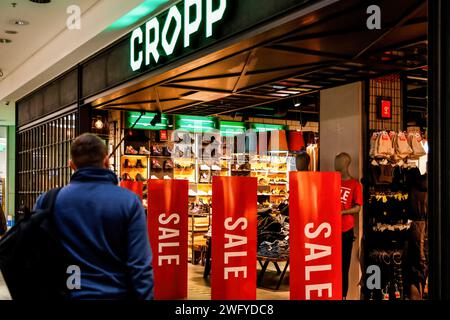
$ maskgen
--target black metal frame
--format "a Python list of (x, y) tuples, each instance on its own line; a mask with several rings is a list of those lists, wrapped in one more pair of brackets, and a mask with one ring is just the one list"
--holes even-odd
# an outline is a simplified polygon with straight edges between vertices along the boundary
[(429, 238), (430, 250), (429, 254), (430, 260), (430, 299), (450, 299), (450, 293), (450, 195), (450, 173), (449, 169), (450, 151), (449, 147), (450, 139), (450, 131), (448, 127), (450, 120), (450, 93), (448, 89), (450, 84), (450, 61), (448, 55), (450, 51), (450, 23), (448, 19), (450, 12), (450, 3), (446, 0), (433, 0), (428, 2), (429, 8), (429, 82), (428, 86), (429, 108), (429, 144), (430, 148), (428, 165), (429, 179)]
[(17, 133), (17, 146), (16, 150), (17, 154), (16, 183), (16, 208), (23, 203), (30, 209), (34, 206), (34, 203), (39, 195), (50, 189), (63, 186), (69, 182), (71, 174), (71, 170), (68, 162), (71, 143), (75, 139), (78, 116), (77, 111), (73, 111)]

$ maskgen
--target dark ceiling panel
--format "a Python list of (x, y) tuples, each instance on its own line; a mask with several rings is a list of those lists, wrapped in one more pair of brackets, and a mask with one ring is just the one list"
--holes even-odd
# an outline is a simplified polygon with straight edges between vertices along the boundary
[(394, 48), (399, 43), (398, 39), (402, 39), (402, 42), (406, 43), (410, 42), (414, 42), (421, 39), (424, 41), (427, 39), (427, 23), (417, 23), (419, 24), (410, 25), (396, 28), (395, 32), (389, 34), (381, 41), (376, 45), (375, 45), (371, 51), (379, 51), (385, 48)]
[(302, 49), (313, 50), (323, 54), (330, 53), (330, 56), (337, 54), (351, 58), (380, 36), (381, 32), (374, 32), (370, 33), (364, 32), (353, 32), (344, 34), (329, 36), (306, 40), (302, 40), (294, 42), (286, 42), (281, 44), (286, 47), (287, 51), (290, 47), (293, 51), (297, 49), (301, 54)]
[[(286, 103), (291, 104), (294, 97), (311, 97), (308, 102), (313, 113), (318, 90), (329, 88), (381, 75), (415, 69), (426, 63), (427, 52), (425, 43), (416, 41), (427, 36), (427, 25), (422, 21), (426, 14), (426, 2), (407, 0), (379, 0), (369, 1), (347, 0), (336, 3), (341, 10), (329, 10), (321, 11), (325, 15), (315, 13), (265, 33), (259, 42), (253, 38), (211, 54), (201, 59), (168, 71), (150, 84), (148, 79), (132, 88), (138, 91), (113, 102), (113, 108), (120, 108), (123, 103), (123, 109), (157, 111), (158, 107), (156, 101), (158, 97), (163, 112), (183, 114), (208, 115), (239, 112), (243, 112), (247, 109), (259, 113), (272, 110), (270, 106)], [(383, 29), (374, 31), (362, 28), (366, 23), (367, 16), (366, 9), (369, 4), (381, 5)], [(98, 99), (95, 103), (105, 103), (106, 99)], [(254, 45), (245, 47), (247, 41)], [(158, 95), (154, 92), (156, 86)], [(346, 11), (341, 8), (352, 9)]]
[(180, 86), (185, 86), (188, 88), (196, 88), (197, 90), (206, 89), (214, 91), (214, 90), (221, 91), (229, 91), (231, 92), (234, 88), (240, 76), (235, 76), (233, 77), (229, 77), (211, 78), (203, 80), (194, 80), (186, 82), (180, 82), (182, 83), (176, 81), (172, 82)]
[(240, 74), (242, 71), (246, 62), (248, 56), (248, 52), (244, 52), (233, 57), (210, 64), (203, 67), (190, 72), (186, 73), (181, 76), (177, 77), (173, 82), (178, 82), (181, 80), (189, 80), (199, 78), (232, 74)]

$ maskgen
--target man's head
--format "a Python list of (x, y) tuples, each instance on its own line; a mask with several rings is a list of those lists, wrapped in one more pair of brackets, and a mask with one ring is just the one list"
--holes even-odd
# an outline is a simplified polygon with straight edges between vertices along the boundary
[(341, 172), (348, 170), (349, 166), (351, 162), (351, 156), (347, 153), (343, 152), (338, 154), (335, 159), (335, 170)]
[(71, 147), (71, 156), (70, 165), (73, 170), (76, 170), (81, 168), (86, 167), (109, 168), (109, 159), (106, 146), (104, 142), (97, 136), (89, 133), (85, 133), (76, 138)]
[(297, 171), (308, 171), (308, 169), (310, 162), (310, 156), (304, 151), (296, 155), (296, 167)]

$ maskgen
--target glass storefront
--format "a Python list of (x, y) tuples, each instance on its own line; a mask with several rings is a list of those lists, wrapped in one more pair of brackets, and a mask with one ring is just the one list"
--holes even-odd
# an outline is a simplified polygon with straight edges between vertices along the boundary
[[(111, 49), (102, 52), (78, 67), (85, 79), (96, 79), (97, 74), (108, 75), (101, 81), (79, 83), (83, 105), (76, 111), (18, 131), (18, 164), (17, 203), (31, 208), (41, 192), (68, 184), (71, 173), (68, 163), (71, 143), (78, 132), (96, 132), (105, 140), (112, 155), (111, 167), (119, 177), (121, 186), (137, 192), (146, 208), (150, 207), (147, 182), (153, 180), (188, 180), (188, 255), (191, 286), (201, 293), (193, 298), (210, 298), (210, 281), (213, 204), (213, 181), (215, 177), (243, 177), (256, 179), (257, 219), (257, 252), (259, 297), (288, 299), (290, 291), (289, 222), (290, 172), (295, 170), (295, 157), (300, 153), (309, 155), (310, 162), (306, 172), (334, 172), (335, 155), (344, 151), (352, 157), (351, 173), (363, 188), (362, 208), (354, 223), (354, 243), (350, 239), (349, 299), (382, 300), (428, 299), (429, 285), (428, 224), (428, 164), (429, 118), (428, 99), (427, 4), (419, 2), (407, 25), (398, 24), (384, 44), (371, 33), (351, 30), (354, 19), (347, 19), (357, 11), (363, 17), (366, 11), (343, 7), (344, 12), (330, 18), (329, 11), (323, 10), (324, 21), (349, 24), (344, 31), (328, 30), (297, 30), (296, 23), (309, 21), (300, 17), (242, 42), (203, 56), (197, 52), (198, 59), (179, 65), (175, 58), (174, 68), (144, 79), (143, 74), (153, 70), (151, 65), (143, 65), (142, 55), (148, 55), (139, 45), (140, 27)], [(382, 278), (379, 289), (367, 288), (367, 267), (378, 265)], [(112, 64), (113, 58), (127, 56), (130, 37), (133, 56), (128, 59)], [(339, 46), (352, 37), (355, 46)], [(172, 62), (169, 54), (160, 64), (165, 66)], [(126, 82), (139, 74), (141, 82)], [(318, 16), (316, 24), (329, 28)], [(201, 44), (200, 48), (215, 43), (216, 39)], [(267, 291), (265, 279), (275, 284)], [(114, 92), (110, 88), (119, 83), (121, 88)], [(415, 32), (407, 32), (412, 24)], [(179, 51), (177, 59), (186, 53)], [(203, 158), (206, 149), (210, 157)], [(397, 22), (393, 14), (391, 23)]]

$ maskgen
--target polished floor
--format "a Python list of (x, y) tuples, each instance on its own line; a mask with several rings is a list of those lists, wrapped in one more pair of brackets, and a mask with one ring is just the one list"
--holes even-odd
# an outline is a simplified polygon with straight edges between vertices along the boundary
[[(289, 300), (289, 270), (287, 273), (279, 290), (275, 290), (276, 285), (279, 278), (273, 265), (270, 265), (267, 270), (264, 276), (263, 283), (264, 288), (257, 288), (257, 300)], [(188, 300), (211, 300), (211, 291), (209, 277), (206, 281), (203, 277), (204, 268), (200, 265), (195, 265), (189, 264), (188, 275), (189, 273), (188, 292)], [(284, 264), (280, 262), (280, 268), (284, 268)], [(258, 265), (258, 273), (260, 269)]]
[[(271, 265), (268, 268), (264, 276), (263, 286), (267, 287), (269, 288), (257, 288), (257, 300), (285, 300), (289, 299), (289, 286), (288, 282), (289, 278), (289, 272), (287, 272), (286, 276), (279, 290), (274, 289), (277, 283), (278, 279), (275, 268)], [(204, 267), (200, 265), (195, 265), (189, 264), (189, 281), (188, 286), (189, 290), (188, 295), (188, 300), (211, 300), (211, 291), (209, 278), (205, 280), (203, 276)], [(0, 272), (0, 300), (10, 300), (10, 296)], [(285, 267), (281, 263), (280, 268)], [(257, 270), (260, 270), (259, 265)]]

